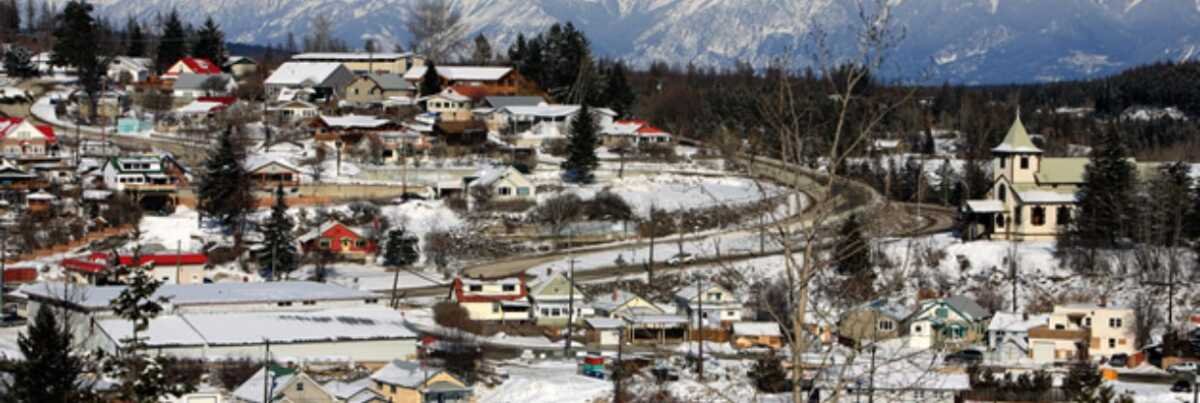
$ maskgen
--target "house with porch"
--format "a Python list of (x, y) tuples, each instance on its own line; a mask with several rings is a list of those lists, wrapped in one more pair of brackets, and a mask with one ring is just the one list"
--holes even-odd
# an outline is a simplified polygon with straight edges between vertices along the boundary
[(993, 314), (972, 300), (962, 296), (952, 296), (945, 298), (928, 299), (919, 302), (919, 308), (904, 321), (912, 347), (918, 348), (953, 349), (960, 349), (986, 339), (988, 322)]
[(327, 251), (342, 258), (361, 259), (368, 259), (378, 251), (378, 244), (366, 236), (366, 232), (362, 229), (348, 226), (338, 221), (331, 220), (324, 223), (319, 227), (301, 236), (297, 240), (301, 243), (303, 251), (307, 253), (313, 251)]
[(590, 306), (585, 301), (588, 297), (577, 287), (573, 287), (570, 281), (560, 273), (554, 273), (542, 279), (531, 287), (530, 292), (537, 324), (543, 326), (564, 326), (568, 322), (572, 307), (574, 311), (573, 319), (578, 323), (582, 317), (591, 316), (593, 312)]
[(534, 319), (528, 289), (523, 275), (495, 280), (485, 280), (457, 277), (453, 281), (449, 297), (450, 301), (455, 302), (466, 310), (470, 319), (478, 321), (527, 322)]
[(742, 320), (743, 305), (741, 300), (734, 294), (717, 283), (709, 283), (706, 287), (686, 286), (675, 293), (675, 302), (678, 307), (678, 311), (687, 315), (694, 324), (701, 324), (705, 327), (727, 327), (734, 323)]
[(287, 188), (294, 188), (300, 185), (303, 170), (285, 158), (267, 155), (247, 157), (244, 164), (256, 188), (264, 189), (273, 189), (279, 186)]

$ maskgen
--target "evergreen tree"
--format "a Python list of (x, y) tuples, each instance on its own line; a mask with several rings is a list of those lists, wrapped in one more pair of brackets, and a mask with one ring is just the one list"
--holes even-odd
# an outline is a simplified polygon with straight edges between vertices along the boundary
[(1190, 176), (1190, 165), (1181, 161), (1173, 163), (1161, 165), (1156, 175), (1148, 183), (1144, 202), (1138, 204), (1149, 208), (1138, 209), (1144, 213), (1144, 219), (1138, 220), (1143, 230), (1139, 231), (1140, 241), (1156, 245), (1168, 247), (1178, 246), (1187, 234), (1185, 232), (1188, 218), (1192, 216), (1192, 194), (1193, 182)]
[(595, 153), (595, 149), (598, 144), (597, 125), (587, 104), (583, 104), (579, 109), (570, 126), (570, 132), (568, 138), (568, 155), (566, 160), (562, 162), (561, 166), (564, 171), (564, 180), (576, 183), (590, 183), (594, 181), (593, 171), (598, 165), (598, 159)]
[(155, 61), (155, 65), (159, 74), (163, 73), (181, 59), (187, 56), (187, 45), (186, 32), (176, 10), (172, 10), (167, 16), (162, 28), (162, 34), (159, 40), (157, 52)]
[(26, 31), (30, 33), (35, 32), (38, 27), (37, 20), (38, 16), (37, 13), (37, 9), (35, 4), (35, 0), (26, 0), (25, 5), (25, 18), (24, 22)]
[(54, 31), (55, 41), (51, 63), (54, 65), (75, 67), (83, 90), (90, 100), (92, 112), (96, 110), (97, 97), (102, 88), (102, 83), (107, 71), (109, 60), (101, 56), (96, 41), (100, 31), (91, 14), (93, 7), (88, 2), (72, 1), (67, 3), (61, 16), (61, 22)]
[(240, 244), (242, 230), (245, 216), (251, 211), (255, 203), (250, 178), (243, 165), (244, 153), (239, 137), (231, 127), (222, 135), (216, 148), (209, 153), (197, 187), (198, 210), (207, 216), (215, 218), (224, 227), (233, 229), (236, 242)]
[(1067, 376), (1063, 382), (1062, 389), (1069, 401), (1080, 403), (1132, 403), (1132, 399), (1125, 397), (1116, 397), (1111, 387), (1104, 385), (1097, 366), (1089, 361), (1083, 360), (1071, 365)]
[(428, 96), (441, 92), (441, 80), (438, 73), (436, 71), (436, 67), (433, 61), (427, 61), (425, 73), (420, 82), (420, 92), (421, 96)]
[(527, 77), (524, 64), (527, 56), (527, 44), (526, 39), (523, 33), (519, 33), (518, 36), (514, 42), (509, 48), (507, 52), (508, 61), (516, 70)]
[(130, 18), (127, 22), (126, 28), (127, 42), (125, 55), (131, 57), (144, 57), (146, 52), (146, 37), (142, 30), (141, 25), (136, 19)]
[(8, 396), (4, 401), (27, 402), (66, 402), (78, 400), (82, 386), (80, 376), (83, 370), (83, 362), (75, 353), (72, 333), (67, 324), (58, 322), (53, 307), (44, 306), (37, 311), (33, 324), (18, 336), (18, 346), (25, 360), (14, 362), (11, 383), (7, 387)]
[(491, 63), (493, 56), (492, 46), (486, 37), (481, 33), (479, 33), (474, 40), (474, 47), (472, 57), (472, 62), (477, 65), (486, 65)]
[(7, 0), (3, 3), (0, 3), (0, 21), (3, 25), (3, 31), (7, 33), (16, 33), (21, 31), (21, 22), (20, 9), (16, 1), (17, 0)]
[(225, 61), (224, 34), (210, 16), (206, 20), (202, 28), (196, 34), (196, 40), (193, 44), (191, 53), (194, 57), (207, 59), (219, 66), (223, 66)]
[(1099, 144), (1094, 147), (1084, 172), (1084, 181), (1077, 190), (1078, 209), (1065, 238), (1067, 246), (1090, 248), (1116, 246), (1121, 238), (1133, 234), (1131, 215), (1138, 209), (1134, 204), (1136, 173), (1134, 165), (1128, 160), (1129, 152), (1115, 128), (1110, 128), (1104, 131)]
[(282, 186), (277, 186), (275, 193), (275, 201), (269, 218), (265, 224), (260, 230), (263, 237), (263, 248), (259, 250), (256, 257), (263, 276), (269, 279), (279, 279), (281, 274), (285, 276), (298, 268), (299, 254), (293, 234), (295, 226), (293, 220), (287, 211), (288, 207), (284, 198), (284, 192)]
[(960, 205), (961, 201), (961, 193), (956, 192), (956, 188), (960, 186), (960, 179), (948, 160), (944, 159), (937, 172), (937, 191), (939, 200), (946, 205), (956, 207)]
[(32, 61), (32, 57), (29, 51), (25, 48), (13, 46), (4, 56), (3, 63), (5, 70), (10, 77), (24, 78), (35, 77), (40, 73)]
[[(163, 311), (162, 305), (170, 301), (166, 297), (154, 297), (162, 283), (144, 270), (132, 270), (129, 276), (130, 282), (110, 304), (117, 316), (130, 322), (132, 326), (132, 333), (129, 339), (121, 340), (125, 354), (114, 356), (100, 356), (107, 376), (120, 380), (117, 392), (120, 400), (139, 403), (153, 403), (168, 395), (179, 395), (189, 393), (195, 389), (193, 384), (170, 374), (169, 358), (163, 356), (153, 357), (147, 356), (143, 350), (144, 340), (138, 335), (147, 330), (150, 322)], [(138, 260), (135, 253), (134, 262)]]
[(842, 274), (855, 274), (870, 270), (869, 246), (862, 233), (862, 224), (857, 214), (851, 214), (843, 223), (839, 231), (839, 237), (836, 249), (837, 257), (837, 273)]
[(384, 265), (390, 267), (404, 267), (412, 265), (418, 260), (419, 256), (417, 248), (418, 240), (408, 234), (402, 229), (394, 229), (387, 232), (387, 239), (384, 251)]
[(607, 81), (604, 86), (608, 104), (617, 112), (618, 116), (627, 116), (632, 112), (632, 108), (636, 100), (636, 96), (633, 91), (632, 87), (628, 84), (626, 76), (626, 68), (623, 62), (618, 61), (611, 68), (607, 76)]

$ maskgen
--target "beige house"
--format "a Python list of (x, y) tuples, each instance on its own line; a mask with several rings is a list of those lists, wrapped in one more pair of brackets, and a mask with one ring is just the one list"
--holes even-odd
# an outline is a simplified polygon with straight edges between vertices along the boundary
[[(534, 304), (534, 313), (538, 325), (545, 326), (564, 326), (572, 317), (576, 323), (580, 322), (584, 316), (590, 316), (592, 312), (591, 307), (585, 303), (586, 295), (577, 287), (573, 287), (570, 281), (559, 272), (546, 277), (531, 287), (530, 296)], [(570, 315), (573, 307), (574, 315)]]
[[(264, 403), (264, 396), (268, 394), (272, 397), (269, 402), (337, 403), (338, 401), (335, 396), (306, 374), (295, 369), (276, 366), (271, 366), (268, 374), (263, 371), (268, 371), (267, 367), (262, 368), (233, 391), (233, 401), (240, 403)], [(270, 380), (269, 384), (265, 382), (266, 378)]]
[(511, 166), (503, 167), (493, 167), (480, 170), (470, 177), (465, 178), (468, 183), (468, 188), (485, 187), (491, 190), (493, 200), (501, 201), (524, 200), (536, 200), (536, 187), (527, 177)]
[(471, 96), (464, 94), (452, 87), (448, 87), (439, 93), (422, 98), (426, 106), (426, 111), (436, 115), (439, 121), (448, 122), (459, 122), (474, 120), (474, 114), (472, 109), (474, 104)]
[(238, 79), (243, 79), (257, 72), (258, 70), (258, 63), (249, 57), (241, 56), (233, 56), (228, 58), (224, 65), (224, 69)]
[(293, 62), (317, 63), (326, 62), (340, 63), (349, 70), (358, 74), (374, 73), (403, 75), (414, 66), (422, 66), (426, 63), (423, 57), (407, 52), (400, 53), (390, 52), (371, 53), (365, 52), (313, 52), (294, 55), (290, 60)]
[(911, 314), (911, 308), (896, 300), (878, 299), (860, 305), (850, 309), (842, 316), (837, 326), (842, 337), (853, 345), (863, 345), (875, 341), (892, 339), (900, 336), (903, 323)]
[(466, 385), (463, 381), (443, 369), (410, 361), (393, 361), (371, 375), (372, 385), (373, 390), (392, 403), (423, 403), (427, 402), (450, 403), (469, 403), (475, 401), (471, 387)]
[(946, 298), (932, 299), (921, 301), (918, 309), (904, 321), (912, 348), (960, 349), (984, 340), (987, 335), (987, 327), (992, 314), (974, 301), (962, 296), (953, 296)]
[(416, 98), (416, 87), (399, 75), (393, 74), (379, 74), (372, 73), (359, 76), (346, 87), (344, 100), (357, 103), (380, 103), (390, 100), (410, 100)]
[(648, 314), (651, 315), (660, 315), (669, 313), (664, 308), (640, 296), (628, 291), (618, 289), (606, 294), (595, 296), (591, 304), (593, 309), (597, 315), (612, 318), (619, 318), (628, 316)]
[(1092, 304), (1072, 304), (1063, 306), (1056, 306), (1050, 315), (1048, 324), (1030, 329), (1029, 334), (1030, 353), (1033, 361), (1043, 364), (1089, 358), (1094, 360), (1111, 357), (1116, 354), (1132, 355), (1136, 353), (1135, 313), (1130, 308), (1108, 307)]

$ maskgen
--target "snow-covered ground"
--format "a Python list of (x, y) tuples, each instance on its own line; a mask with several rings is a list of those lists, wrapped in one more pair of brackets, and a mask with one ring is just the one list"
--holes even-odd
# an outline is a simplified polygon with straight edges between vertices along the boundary
[[(605, 190), (621, 196), (633, 209), (636, 214), (647, 218), (652, 207), (665, 210), (680, 210), (712, 207), (722, 205), (736, 205), (750, 203), (779, 194), (779, 188), (749, 178), (731, 177), (708, 177), (671, 174), (662, 174), (651, 176), (632, 176), (586, 186), (572, 186), (565, 188), (563, 192), (572, 192), (584, 199), (592, 198), (596, 193)], [(558, 193), (544, 193), (539, 195), (539, 199), (543, 200), (556, 196)]]
[(546, 361), (524, 365), (514, 364), (503, 366), (509, 372), (509, 379), (495, 388), (476, 386), (477, 397), (480, 402), (511, 403), (589, 403), (611, 397), (613, 385), (609, 382), (576, 374), (576, 363), (564, 361)]
[(173, 214), (166, 216), (155, 216), (147, 215), (143, 217), (140, 227), (142, 231), (141, 241), (143, 245), (150, 245), (155, 244), (160, 245), (167, 250), (174, 251), (178, 249), (184, 252), (196, 252), (201, 250), (204, 245), (203, 241), (205, 232), (200, 228), (199, 212), (185, 206), (179, 206)]
[[(343, 262), (331, 264), (327, 276), (328, 281), (348, 287), (372, 292), (391, 290), (395, 280), (398, 290), (403, 290), (445, 285), (447, 282), (439, 274), (417, 270), (400, 270), (396, 272), (390, 272), (377, 265), (367, 265)], [(312, 272), (312, 267), (306, 267), (299, 276), (306, 277)]]

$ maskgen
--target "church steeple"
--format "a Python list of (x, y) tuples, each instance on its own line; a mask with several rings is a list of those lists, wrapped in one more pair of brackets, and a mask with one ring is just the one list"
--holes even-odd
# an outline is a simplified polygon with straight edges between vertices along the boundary
[(1033, 143), (1029, 135), (1020, 118), (1019, 109), (1013, 123), (1003, 141), (996, 147), (991, 150), (995, 153), (1011, 154), (1014, 153), (1035, 153), (1039, 154), (1043, 151)]

